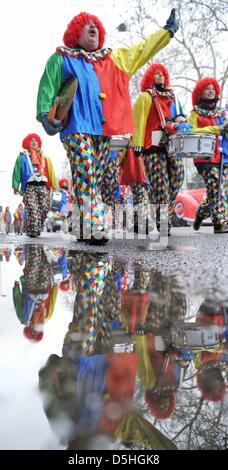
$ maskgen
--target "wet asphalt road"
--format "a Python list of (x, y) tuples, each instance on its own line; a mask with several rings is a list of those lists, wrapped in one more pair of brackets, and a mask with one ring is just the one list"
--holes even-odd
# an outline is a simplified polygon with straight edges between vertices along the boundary
[[(227, 399), (223, 393), (227, 375), (227, 343), (224, 338), (227, 334), (228, 280), (228, 235), (214, 235), (211, 227), (204, 227), (197, 233), (191, 228), (174, 228), (167, 247), (161, 246), (158, 241), (141, 239), (113, 240), (103, 247), (94, 247), (79, 243), (71, 235), (43, 233), (38, 239), (30, 239), (25, 236), (0, 235), (0, 297), (2, 318), (0, 333), (3, 360), (0, 367), (2, 381), (1, 404), (0, 448), (5, 449), (65, 449), (67, 444), (66, 436), (70, 428), (67, 421), (60, 424), (59, 417), (65, 408), (65, 391), (76, 389), (81, 390), (80, 379), (81, 375), (71, 361), (73, 350), (82, 364), (95, 364), (97, 350), (99, 357), (106, 361), (106, 351), (116, 360), (123, 347), (129, 347), (126, 364), (131, 368), (133, 363), (139, 363), (131, 384), (134, 395), (127, 404), (127, 408), (137, 409), (148, 426), (152, 425), (151, 438), (159, 431), (164, 439), (179, 449), (224, 449), (227, 445)], [(167, 392), (174, 405), (166, 419), (157, 419), (152, 409), (148, 408), (146, 400), (147, 376), (146, 364), (151, 364), (153, 373), (149, 384), (153, 394), (161, 398), (161, 408), (167, 405)], [(219, 384), (222, 394), (215, 400), (203, 397), (196, 378), (205, 372), (209, 376), (212, 392)], [(83, 413), (85, 403), (93, 403), (91, 410), (106, 406), (105, 400), (98, 395), (94, 405), (94, 392), (91, 401), (89, 388), (82, 400), (70, 402), (69, 412), (76, 417), (75, 404), (79, 402)], [(84, 439), (88, 449), (103, 449), (111, 445), (110, 441), (99, 443), (99, 433), (96, 427), (91, 448), (86, 428)], [(46, 317), (38, 316), (39, 310), (31, 310), (31, 316), (27, 316), (29, 294), (26, 286), (30, 286), (32, 302), (42, 303)], [(53, 370), (60, 375), (61, 391), (53, 394), (55, 387), (48, 390), (52, 382)], [(121, 377), (120, 390), (124, 387), (124, 376), (129, 377), (121, 364), (117, 365)], [(49, 399), (58, 404), (53, 415), (46, 409)], [(42, 401), (41, 390), (46, 382), (49, 395)], [(89, 371), (100, 377), (100, 369), (89, 366)], [(111, 449), (126, 449), (117, 442), (113, 442)], [(175, 345), (181, 343), (183, 350), (173, 349), (171, 338)], [(148, 344), (149, 357), (144, 354), (143, 344)], [(111, 333), (111, 344), (107, 350), (106, 340)], [(66, 375), (66, 358), (71, 366)], [(43, 386), (38, 378), (43, 370)], [(163, 449), (163, 441), (154, 448)], [(68, 264), (59, 264), (61, 257)], [(96, 254), (91, 256), (84, 256), (84, 252)], [(63, 279), (68, 279), (66, 291)], [(211, 349), (211, 345), (216, 346), (216, 354)], [(209, 318), (210, 326), (204, 327)], [(31, 328), (37, 339), (31, 336)], [(99, 337), (101, 343), (94, 342)]]
[[(172, 228), (172, 236), (164, 240), (163, 245), (166, 245), (166, 240), (168, 240), (168, 246), (161, 246), (158, 236), (155, 241), (147, 239), (112, 239), (107, 245), (99, 247), (76, 242), (76, 238), (70, 234), (54, 233), (49, 234), (43, 231), (41, 237), (34, 239), (30, 239), (24, 235), (18, 236), (11, 234), (7, 236), (0, 234), (0, 246), (6, 246), (24, 244), (40, 244), (62, 248), (66, 250), (71, 250), (98, 253), (107, 253), (113, 256), (117, 256), (120, 260), (140, 264), (147, 270), (159, 271), (163, 275), (174, 275), (178, 280), (179, 284), (184, 291), (189, 294), (199, 294), (208, 296), (224, 302), (228, 302), (228, 234), (218, 234), (214, 235), (212, 227), (202, 227), (199, 232), (195, 232), (190, 226), (186, 228)], [(121, 237), (121, 232), (119, 235), (114, 235)]]

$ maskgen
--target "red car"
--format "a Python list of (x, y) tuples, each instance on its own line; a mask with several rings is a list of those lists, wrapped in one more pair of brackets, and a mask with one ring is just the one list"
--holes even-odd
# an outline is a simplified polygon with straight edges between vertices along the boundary
[[(206, 198), (206, 190), (203, 186), (203, 188), (189, 189), (185, 189), (179, 192), (176, 198), (173, 208), (173, 226), (189, 226), (193, 224), (195, 217), (196, 211), (200, 203), (204, 202)], [(210, 219), (204, 220), (204, 224), (210, 224)]]

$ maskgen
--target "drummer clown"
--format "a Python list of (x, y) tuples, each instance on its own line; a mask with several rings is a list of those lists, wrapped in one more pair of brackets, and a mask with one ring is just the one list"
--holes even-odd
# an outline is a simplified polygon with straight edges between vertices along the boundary
[(192, 93), (192, 100), (193, 108), (189, 117), (189, 121), (193, 126), (192, 131), (196, 134), (204, 134), (208, 136), (212, 135), (216, 136), (216, 143), (213, 156), (209, 160), (206, 158), (195, 158), (194, 163), (198, 172), (203, 178), (207, 193), (206, 201), (199, 205), (196, 215), (193, 227), (198, 231), (204, 219), (210, 217), (214, 226), (214, 233), (228, 233), (227, 217), (228, 209), (227, 199), (228, 185), (228, 142), (227, 135), (228, 123), (225, 117), (225, 110), (221, 108), (218, 104), (221, 92), (220, 86), (217, 80), (212, 77), (205, 77), (197, 82)]
[[(141, 92), (134, 106), (134, 114), (136, 129), (133, 134), (132, 143), (136, 155), (143, 153), (146, 172), (148, 180), (148, 185), (134, 184), (131, 185), (134, 206), (141, 207), (141, 212), (148, 225), (153, 217), (153, 207), (156, 206), (156, 222), (157, 228), (160, 232), (160, 218), (163, 223), (168, 219), (168, 234), (170, 235), (172, 212), (173, 205), (184, 178), (184, 164), (181, 158), (177, 156), (171, 159), (167, 153), (166, 140), (168, 135), (190, 132), (192, 126), (185, 122), (186, 118), (181, 105), (174, 93), (169, 84), (169, 73), (167, 69), (163, 64), (158, 63), (154, 63), (146, 69), (141, 81)], [(138, 234), (141, 230), (142, 220), (136, 219), (134, 226), (134, 231)], [(162, 207), (167, 207), (167, 211), (163, 211)]]

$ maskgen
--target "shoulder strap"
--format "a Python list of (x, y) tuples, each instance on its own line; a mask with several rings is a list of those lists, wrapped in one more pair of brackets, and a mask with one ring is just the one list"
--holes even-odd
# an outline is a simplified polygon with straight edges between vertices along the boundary
[(161, 108), (158, 95), (156, 91), (157, 90), (151, 89), (146, 90), (152, 95), (153, 101), (155, 108), (157, 111), (160, 121), (160, 122), (162, 129), (164, 129), (166, 124), (166, 123), (163, 112)]
[(24, 152), (26, 156), (29, 167), (32, 174), (34, 174), (34, 169), (30, 158), (29, 153), (26, 149), (25, 152)]

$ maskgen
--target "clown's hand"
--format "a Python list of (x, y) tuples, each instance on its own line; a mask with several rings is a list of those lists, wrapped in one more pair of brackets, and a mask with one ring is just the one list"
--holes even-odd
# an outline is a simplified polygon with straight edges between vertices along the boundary
[(169, 30), (172, 34), (173, 36), (176, 33), (179, 28), (179, 21), (176, 17), (176, 12), (175, 8), (173, 8), (169, 17), (167, 20), (166, 25), (165, 24), (164, 29)]
[(137, 326), (136, 335), (139, 336), (143, 336), (145, 333), (145, 329), (143, 325), (142, 324), (138, 324)]
[(137, 157), (141, 156), (143, 151), (143, 147), (139, 146), (135, 146), (137, 147), (133, 147), (134, 153), (135, 156)]
[(39, 119), (42, 124), (44, 129), (48, 135), (52, 136), (59, 132), (61, 132), (64, 128), (64, 127), (59, 120), (54, 119), (52, 123), (49, 122), (48, 117), (48, 113), (42, 113), (39, 115)]

